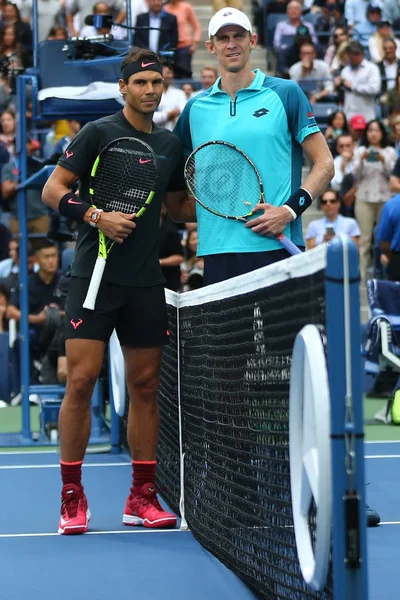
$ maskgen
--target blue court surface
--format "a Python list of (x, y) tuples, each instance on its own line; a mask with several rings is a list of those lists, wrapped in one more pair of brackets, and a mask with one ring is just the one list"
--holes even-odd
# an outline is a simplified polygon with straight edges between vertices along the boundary
[[(124, 455), (114, 456), (106, 454), (88, 455), (85, 461), (83, 480), (92, 514), (90, 532), (83, 536), (58, 536), (57, 529), (60, 493), (60, 479), (57, 453), (0, 453), (0, 598), (6, 600), (63, 600), (91, 598), (97, 600), (145, 598), (149, 600), (253, 600), (257, 597), (229, 570), (200, 546), (189, 531), (171, 530), (153, 530), (124, 527), (121, 522), (124, 504), (130, 485), (131, 467), (129, 458)], [(397, 574), (400, 563), (399, 527), (400, 523), (400, 484), (398, 476), (400, 464), (400, 442), (366, 443), (365, 449), (366, 461), (367, 501), (381, 514), (382, 524), (368, 533), (370, 600), (396, 600), (399, 596)]]

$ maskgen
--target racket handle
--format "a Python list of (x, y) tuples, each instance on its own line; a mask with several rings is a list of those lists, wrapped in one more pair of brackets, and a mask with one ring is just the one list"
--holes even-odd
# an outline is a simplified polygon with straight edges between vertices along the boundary
[(303, 252), (290, 240), (283, 234), (277, 234), (275, 237), (285, 248), (291, 255), (300, 254)]
[(97, 296), (102, 278), (104, 271), (106, 263), (106, 259), (102, 257), (98, 257), (95, 264), (94, 268), (85, 300), (83, 304), (83, 308), (90, 310), (94, 310)]

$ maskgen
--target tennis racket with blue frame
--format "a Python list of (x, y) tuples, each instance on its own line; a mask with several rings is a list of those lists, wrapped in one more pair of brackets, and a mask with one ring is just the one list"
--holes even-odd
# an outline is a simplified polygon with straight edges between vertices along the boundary
[[(189, 156), (185, 165), (185, 178), (189, 190), (199, 204), (215, 215), (229, 219), (245, 222), (255, 214), (252, 209), (258, 204), (265, 202), (263, 182), (257, 168), (249, 157), (236, 146), (228, 142), (217, 140), (207, 142), (197, 147)], [(274, 235), (291, 255), (302, 253), (300, 249), (282, 233)]]

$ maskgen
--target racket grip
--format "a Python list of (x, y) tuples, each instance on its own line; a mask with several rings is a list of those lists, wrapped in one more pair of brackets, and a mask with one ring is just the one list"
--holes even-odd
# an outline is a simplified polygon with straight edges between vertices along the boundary
[(106, 259), (102, 257), (98, 257), (96, 261), (85, 300), (83, 304), (83, 308), (90, 310), (94, 310), (97, 296), (102, 278), (104, 271), (106, 263)]
[(300, 254), (303, 252), (290, 240), (283, 234), (277, 234), (275, 237), (285, 248), (291, 255)]

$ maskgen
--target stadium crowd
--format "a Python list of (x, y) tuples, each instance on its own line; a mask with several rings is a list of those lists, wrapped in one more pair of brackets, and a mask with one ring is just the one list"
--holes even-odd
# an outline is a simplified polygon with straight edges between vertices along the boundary
[[(328, 190), (317, 201), (322, 217), (311, 222), (304, 231), (307, 248), (329, 240), (337, 233), (347, 232), (359, 246), (362, 282), (373, 275), (399, 281), (400, 226), (400, 9), (397, 0), (303, 0), (252, 0), (252, 18), (258, 32), (260, 45), (265, 47), (269, 72), (280, 77), (294, 79), (307, 95), (334, 157), (335, 173)], [(19, 181), (19, 158), (15, 146), (15, 77), (31, 66), (33, 59), (32, 0), (2, 1), (0, 5), (0, 157), (1, 182), (0, 203), (0, 332), (7, 330), (10, 319), (19, 320), (18, 279), (18, 218), (16, 189)], [(29, 242), (29, 291), (32, 356), (47, 367), (37, 374), (40, 381), (50, 383), (65, 382), (65, 362), (57, 360), (65, 355), (62, 334), (63, 300), (65, 293), (60, 284), (60, 274), (68, 268), (76, 225), (53, 213), (43, 204), (38, 190), (29, 190), (27, 196), (28, 232), (36, 235)], [(175, 57), (163, 67), (164, 95), (154, 119), (157, 124), (172, 130), (189, 98), (213, 85), (219, 74), (213, 65), (203, 65), (200, 81), (192, 78), (192, 58), (205, 35), (196, 16), (196, 6), (183, 0), (131, 0), (133, 23), (139, 26), (133, 44), (162, 53), (172, 49)], [(111, 33), (117, 40), (126, 38), (126, 6), (123, 0), (95, 3), (91, 0), (38, 0), (39, 22), (38, 41), (67, 39), (76, 36), (87, 37)], [(176, 225), (163, 213), (160, 220), (160, 262), (169, 288), (180, 292), (202, 286), (202, 261), (196, 257), (197, 236), (196, 225)], [(27, 142), (28, 176), (47, 164), (55, 164), (83, 124), (74, 120), (43, 123), (40, 136), (33, 130)], [(105, 20), (104, 27), (97, 29), (87, 15), (112, 15), (113, 25)], [(243, 8), (241, 0), (231, 2), (213, 1), (214, 12), (226, 5)], [(57, 244), (45, 238), (50, 231)], [(30, 120), (29, 105), (25, 117)]]

